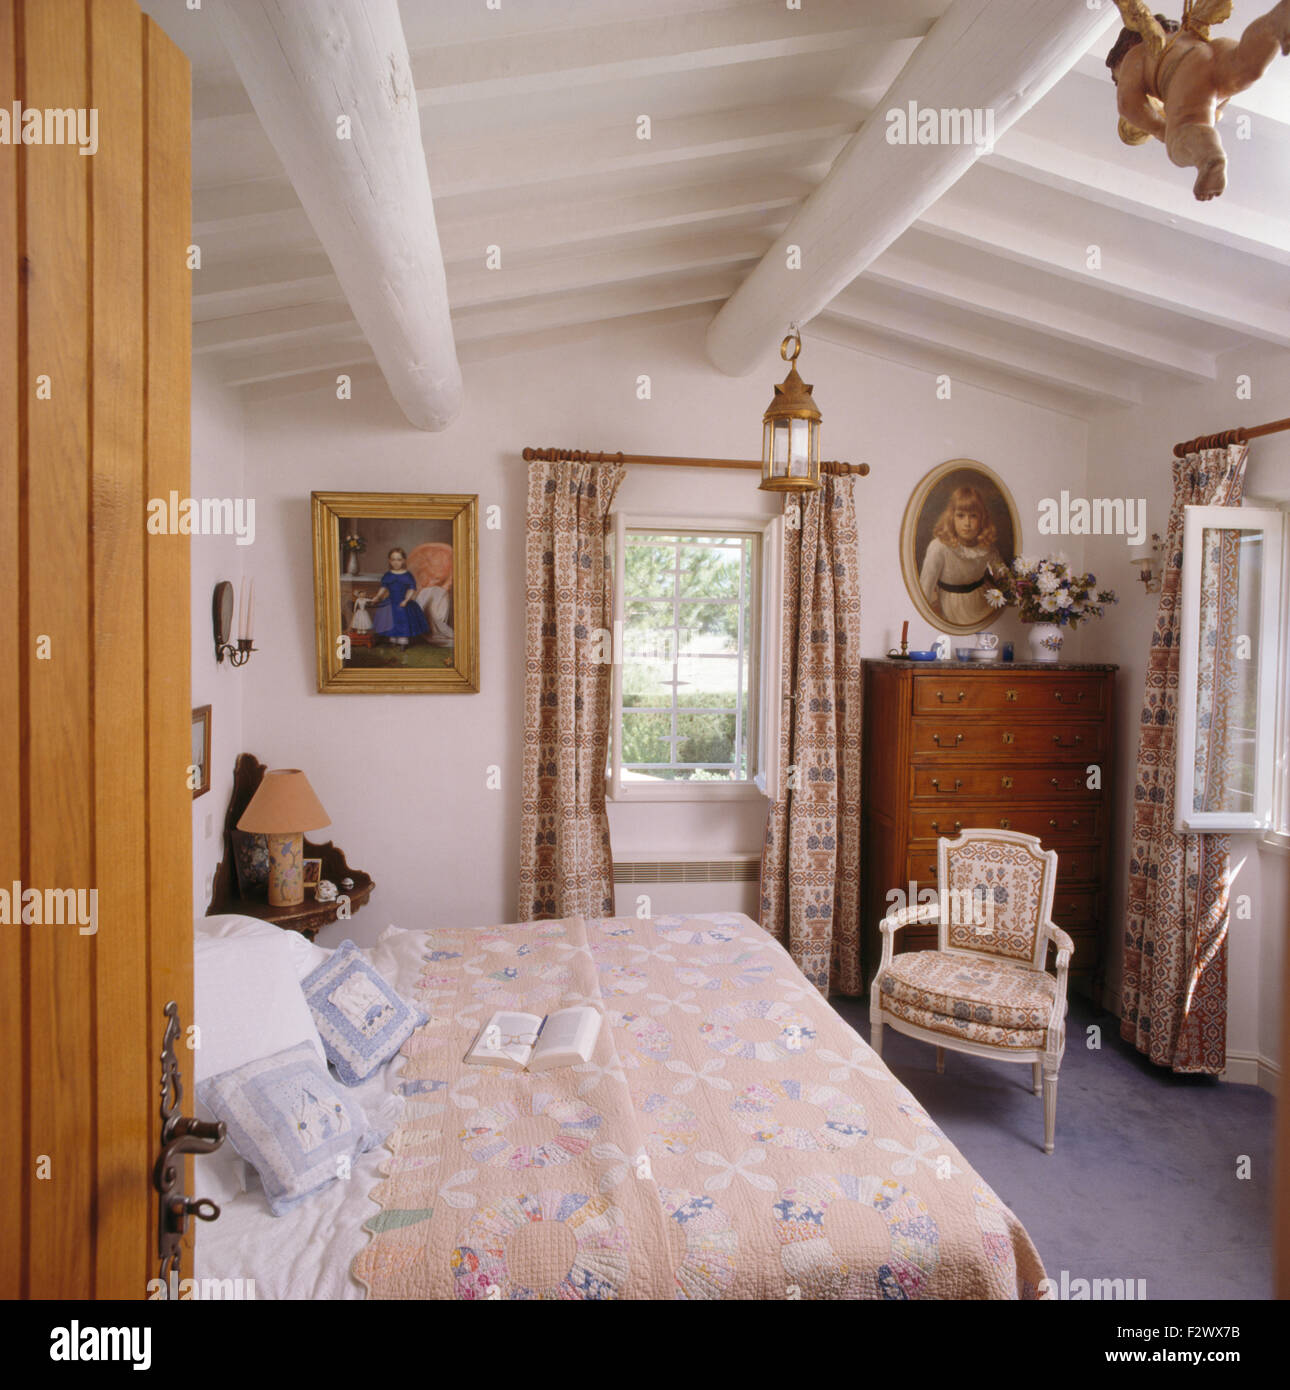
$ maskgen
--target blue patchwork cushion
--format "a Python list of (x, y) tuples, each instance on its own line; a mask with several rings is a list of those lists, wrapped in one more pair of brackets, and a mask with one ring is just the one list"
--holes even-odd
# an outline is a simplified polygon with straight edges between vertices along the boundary
[(350, 1177), (355, 1156), (377, 1146), (385, 1136), (369, 1128), (362, 1106), (335, 1083), (311, 1043), (304, 1042), (197, 1083), (197, 1096), (216, 1118), (225, 1122), (233, 1148), (259, 1172), (272, 1215), (281, 1215), (336, 1179)]
[(327, 1056), (343, 1082), (350, 1087), (361, 1083), (396, 1054), (413, 1031), (429, 1021), (428, 1015), (407, 1001), (363, 958), (354, 942), (345, 940), (328, 959), (301, 982)]

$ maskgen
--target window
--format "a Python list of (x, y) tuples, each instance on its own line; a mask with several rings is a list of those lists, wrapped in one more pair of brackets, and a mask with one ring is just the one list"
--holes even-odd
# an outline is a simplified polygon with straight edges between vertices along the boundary
[(763, 686), (761, 628), (764, 525), (655, 524), (619, 517), (616, 553), (616, 656), (610, 790), (616, 799), (679, 799), (752, 793), (762, 760), (758, 740), (763, 721), (759, 701)]
[(1282, 511), (1248, 507), (1187, 507), (1184, 528), (1178, 736), (1174, 817), (1178, 831), (1262, 831), (1274, 840), (1287, 838), (1286, 600), (1283, 591), (1282, 555), (1286, 518)]

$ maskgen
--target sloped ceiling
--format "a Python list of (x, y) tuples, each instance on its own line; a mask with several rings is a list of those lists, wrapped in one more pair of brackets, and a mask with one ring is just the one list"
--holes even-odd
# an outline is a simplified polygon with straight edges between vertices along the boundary
[[(806, 0), (796, 12), (775, 0), (651, 0), (645, 18), (638, 0), (504, 0), (503, 6), (401, 0), (459, 355), (503, 352), (535, 335), (664, 311), (712, 316), (748, 275), (866, 118), (883, 119), (881, 99), (949, 0)], [(1205, 205), (1191, 198), (1191, 172), (1173, 168), (1159, 143), (1128, 149), (1116, 139), (1114, 98), (1101, 39), (1043, 99), (811, 323), (807, 333), (1084, 415), (1133, 405), (1154, 382), (1214, 380), (1218, 355), (1249, 342), (1290, 347), (1290, 59), (1279, 60), (1256, 89), (1232, 102), (1222, 126), (1230, 161), (1228, 193)], [(229, 383), (261, 393), (312, 388), (342, 372), (375, 374), (374, 361), (332, 268), (206, 14), (177, 0), (149, 0), (144, 6), (191, 57), (194, 70), (194, 238), (203, 250), (194, 285), (194, 348)], [(1229, 35), (1266, 7), (1262, 0), (1237, 0)], [(501, 248), (501, 269), (486, 268), (488, 247)], [(650, 140), (637, 139), (638, 116), (650, 116)]]

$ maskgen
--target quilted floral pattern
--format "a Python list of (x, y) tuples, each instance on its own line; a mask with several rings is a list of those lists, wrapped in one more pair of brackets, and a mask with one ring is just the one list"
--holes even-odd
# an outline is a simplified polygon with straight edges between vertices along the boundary
[(976, 917), (986, 917), (984, 926), (962, 918), (967, 914), (950, 914), (947, 943), (954, 948), (1027, 961), (1033, 960), (1038, 936), (1042, 928), (1042, 892), (1045, 861), (1024, 844), (1001, 840), (980, 840), (948, 851), (948, 883), (941, 885), (952, 893), (951, 902), (972, 900), (977, 906)]
[(1039, 1046), (1050, 1018), (1056, 991), (1056, 978), (1046, 973), (1002, 961), (974, 960), (940, 951), (919, 951), (897, 955), (879, 977), (883, 1009), (899, 1014), (893, 1003), (903, 1003), (929, 1014), (948, 1016), (956, 1021), (990, 1025), (1006, 1030), (1040, 1031)]
[[(376, 949), (378, 962), (434, 1016), (408, 1043), (401, 1083), (408, 1102), (372, 1198), (381, 1208), (366, 1224), (372, 1238), (352, 1267), (373, 1298), (709, 1300), (1034, 1298), (1045, 1270), (1015, 1215), (999, 1202), (982, 1217), (982, 1181), (922, 1107), (794, 968), (785, 949), (742, 914), (548, 921), (488, 929), (392, 933)], [(591, 1060), (532, 1074), (467, 1065), (464, 1051), (489, 1015), (473, 989), (486, 955), (490, 964), (521, 963), (516, 989), (554, 964), (570, 974), (562, 1003), (589, 999), (605, 1015)], [(613, 968), (643, 972), (647, 985), (628, 995), (611, 994)]]

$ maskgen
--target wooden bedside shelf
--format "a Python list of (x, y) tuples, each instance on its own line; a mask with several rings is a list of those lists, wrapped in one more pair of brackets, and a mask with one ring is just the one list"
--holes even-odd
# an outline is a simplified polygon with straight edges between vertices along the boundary
[[(300, 933), (312, 941), (320, 929), (339, 918), (339, 901), (318, 902), (308, 888), (303, 903), (285, 907), (270, 906), (267, 900), (267, 888), (252, 896), (243, 897), (239, 889), (232, 834), (267, 769), (252, 755), (244, 752), (238, 758), (235, 770), (234, 787), (224, 825), (224, 856), (215, 873), (211, 900), (206, 915), (237, 914), (254, 917)], [(339, 894), (348, 898), (350, 916), (367, 902), (375, 886), (369, 874), (348, 865), (344, 852), (331, 842), (315, 843), (305, 838), (304, 857), (321, 859), (321, 877), (336, 884)], [(347, 891), (340, 888), (341, 879), (353, 879), (354, 887)]]

